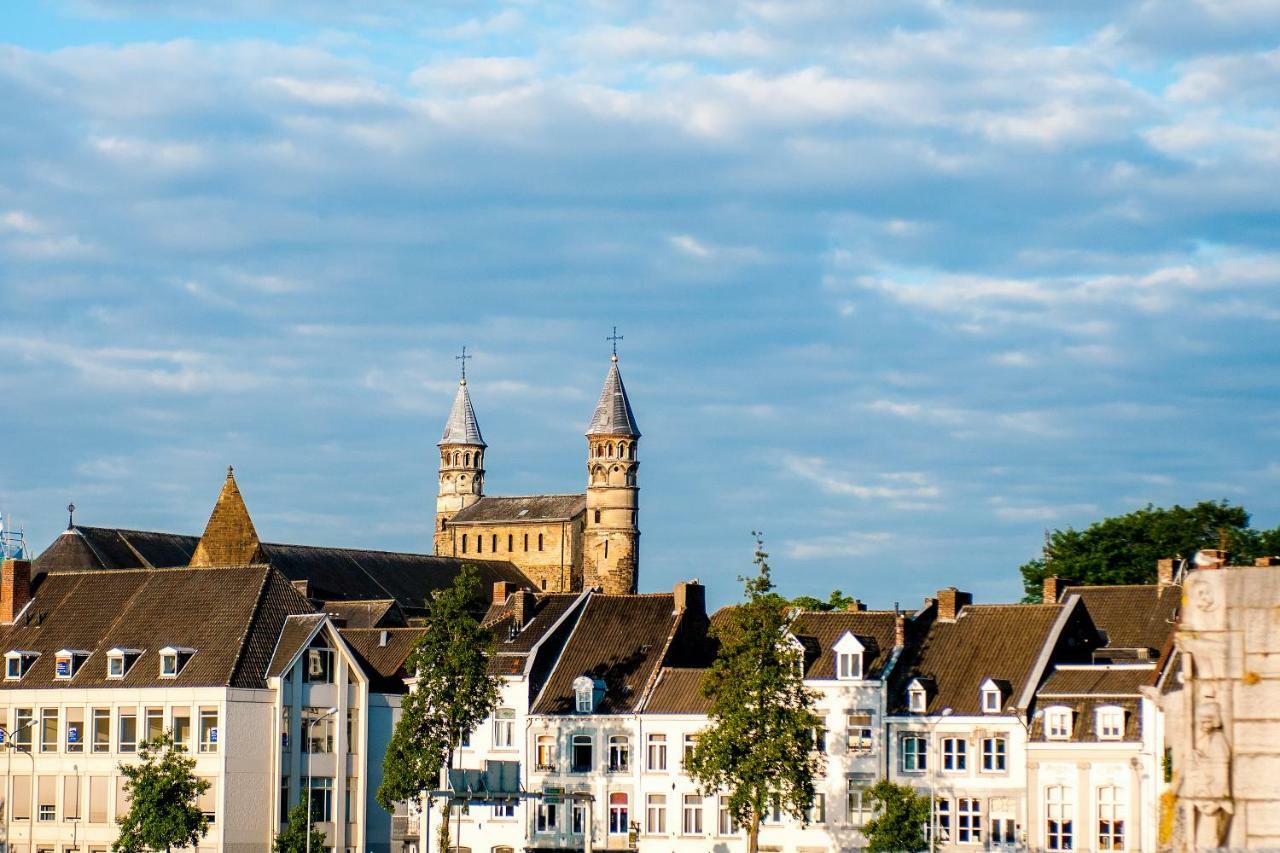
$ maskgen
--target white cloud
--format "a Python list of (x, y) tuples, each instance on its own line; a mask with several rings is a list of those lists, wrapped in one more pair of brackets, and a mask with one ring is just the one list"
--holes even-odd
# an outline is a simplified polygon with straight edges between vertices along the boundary
[(786, 555), (795, 560), (838, 559), (866, 556), (879, 553), (885, 553), (895, 540), (895, 536), (887, 532), (873, 532), (871, 533), (846, 533), (818, 536), (812, 538), (784, 540), (783, 545)]

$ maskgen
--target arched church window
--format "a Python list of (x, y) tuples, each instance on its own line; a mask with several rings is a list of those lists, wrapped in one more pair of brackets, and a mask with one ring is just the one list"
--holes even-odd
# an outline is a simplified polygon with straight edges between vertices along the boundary
[(594, 512), (594, 522), (598, 524), (601, 522), (601, 517), (602, 515), (600, 510), (597, 508)]
[(461, 538), (461, 553), (467, 553), (468, 539), (468, 535), (464, 533)]
[(464, 465), (469, 466), (471, 465), (471, 455), (469, 451), (464, 454)]
[(476, 539), (476, 543), (477, 553), (483, 553), (483, 536), (478, 534)]
[(513, 534), (508, 534), (508, 540), (507, 545), (509, 553), (514, 551), (513, 545), (514, 539)]
[(635, 443), (630, 444), (628, 449), (629, 455), (629, 459), (634, 460), (636, 457), (636, 447)]
[(543, 551), (543, 534), (539, 532), (538, 536), (537, 547), (538, 551)]
[(498, 542), (498, 538), (497, 534), (492, 534), (491, 543), (491, 551), (495, 553), (497, 552)]
[(613, 457), (615, 450), (614, 446), (612, 442), (610, 442), (607, 447), (608, 448), (607, 452), (609, 457)]
[(461, 455), (459, 451), (455, 451), (453, 457), (453, 463), (456, 467), (461, 464)]

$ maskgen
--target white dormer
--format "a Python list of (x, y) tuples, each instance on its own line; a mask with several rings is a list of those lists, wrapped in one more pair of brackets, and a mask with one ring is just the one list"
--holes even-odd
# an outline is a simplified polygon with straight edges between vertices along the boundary
[(23, 677), (40, 654), (34, 651), (13, 650), (6, 653), (6, 680), (17, 680)]
[(107, 651), (107, 679), (119, 679), (125, 676), (138, 658), (143, 654), (141, 650), (116, 647)]
[(55, 652), (55, 678), (59, 680), (68, 680), (74, 678), (85, 661), (92, 654), (86, 650), (64, 649)]
[(835, 675), (838, 680), (858, 680), (863, 678), (863, 656), (865, 649), (864, 645), (850, 632), (846, 631), (832, 647), (835, 654)]
[(194, 649), (168, 646), (161, 649), (159, 654), (160, 660), (160, 678), (174, 678), (180, 673), (187, 662), (195, 653)]
[(911, 713), (918, 714), (926, 713), (928, 704), (929, 692), (929, 686), (926, 680), (921, 678), (914, 678), (909, 683), (907, 688), (908, 702), (908, 708)]
[(1119, 706), (1104, 706), (1096, 709), (1095, 713), (1096, 733), (1099, 740), (1121, 740), (1124, 736), (1126, 716), (1125, 709)]
[(1050, 740), (1067, 740), (1071, 737), (1073, 726), (1073, 710), (1066, 706), (1053, 706), (1045, 709), (1044, 716), (1044, 729), (1046, 738)]
[(605, 685), (603, 681), (584, 674), (574, 679), (571, 686), (574, 692), (576, 713), (593, 713), (605, 693)]
[(1003, 710), (1004, 693), (1000, 684), (993, 679), (989, 678), (980, 685), (981, 710), (985, 714), (998, 714)]

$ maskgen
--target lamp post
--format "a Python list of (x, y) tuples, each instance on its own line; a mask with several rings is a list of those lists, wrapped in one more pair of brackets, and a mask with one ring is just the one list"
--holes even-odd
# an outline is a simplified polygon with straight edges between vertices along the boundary
[(937, 846), (936, 783), (937, 773), (936, 762), (929, 762), (929, 754), (934, 751), (933, 744), (937, 724), (954, 713), (952, 707), (944, 707), (939, 713), (939, 718), (927, 726), (928, 740), (926, 751), (926, 762), (928, 766), (930, 781), (930, 848), (936, 850)]
[[(9, 853), (12, 849), (11, 832), (12, 790), (12, 776), (11, 772), (12, 754), (18, 735), (25, 729), (31, 728), (37, 721), (33, 718), (25, 724), (11, 732), (6, 739), (7, 755), (7, 771), (6, 769), (8, 793), (5, 811), (5, 853)], [(27, 752), (32, 762), (32, 783), (35, 779), (34, 768), (34, 756), (32, 752)]]
[(331, 707), (323, 714), (309, 721), (306, 728), (307, 760), (306, 765), (306, 792), (305, 805), (307, 817), (306, 842), (306, 853), (311, 853), (311, 836), (313, 824), (311, 806), (311, 756), (314, 752), (310, 747), (310, 736), (312, 728), (319, 722), (338, 713), (338, 707)]

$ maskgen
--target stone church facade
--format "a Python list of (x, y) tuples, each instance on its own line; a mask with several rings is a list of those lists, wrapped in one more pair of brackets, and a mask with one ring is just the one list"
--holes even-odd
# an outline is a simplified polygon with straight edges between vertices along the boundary
[(484, 491), (486, 448), (464, 375), (460, 382), (440, 443), (439, 485), (433, 542), (435, 555), (505, 560), (515, 565), (542, 590), (549, 592), (574, 592), (596, 587), (609, 594), (630, 594), (636, 592), (639, 566), (638, 488), (638, 448), (640, 435), (614, 354), (587, 431), (587, 484), (585, 492), (567, 495), (489, 496)]

